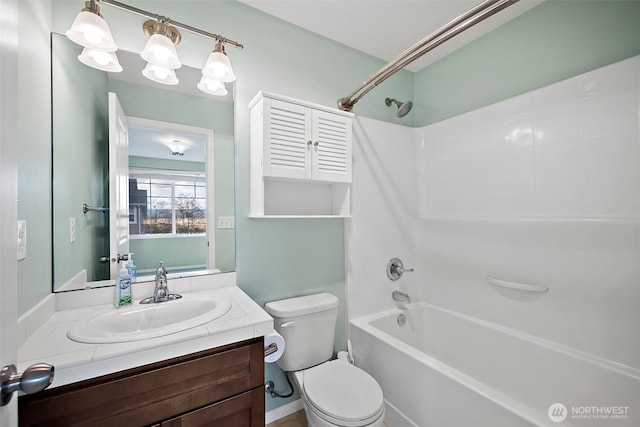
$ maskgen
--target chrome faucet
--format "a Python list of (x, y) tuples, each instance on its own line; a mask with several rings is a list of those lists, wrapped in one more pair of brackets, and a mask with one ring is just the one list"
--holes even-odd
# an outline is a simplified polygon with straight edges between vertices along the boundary
[(413, 272), (414, 268), (405, 269), (402, 261), (398, 258), (394, 258), (390, 259), (387, 265), (386, 270), (387, 275), (390, 280), (395, 281), (401, 278), (404, 273), (409, 272)]
[(411, 301), (409, 295), (406, 293), (401, 292), (396, 290), (392, 292), (392, 297), (394, 301), (402, 303), (410, 303)]
[(144, 299), (140, 301), (141, 304), (158, 303), (178, 299), (183, 297), (178, 294), (174, 294), (170, 293), (168, 286), (168, 281), (167, 272), (163, 262), (161, 261), (156, 269), (155, 274), (155, 286), (153, 296)]

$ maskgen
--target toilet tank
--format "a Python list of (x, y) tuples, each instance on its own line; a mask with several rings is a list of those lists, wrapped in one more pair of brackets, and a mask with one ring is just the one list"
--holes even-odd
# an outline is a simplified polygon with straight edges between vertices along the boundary
[(332, 294), (324, 293), (310, 295), (269, 302), (265, 306), (265, 311), (273, 317), (276, 331), (284, 337), (285, 343), (285, 351), (277, 363), (283, 371), (296, 371), (317, 365), (332, 358), (337, 312), (338, 298)]

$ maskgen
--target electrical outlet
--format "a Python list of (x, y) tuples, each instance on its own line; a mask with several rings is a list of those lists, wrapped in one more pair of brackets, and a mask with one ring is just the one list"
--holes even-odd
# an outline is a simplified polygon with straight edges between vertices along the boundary
[(27, 244), (27, 237), (26, 220), (17, 220), (17, 259), (18, 261), (22, 260), (26, 258)]
[(74, 217), (70, 217), (69, 220), (69, 239), (70, 243), (74, 243), (76, 239), (76, 218)]
[(217, 228), (220, 229), (233, 229), (235, 226), (235, 217), (231, 216), (219, 216), (217, 222)]

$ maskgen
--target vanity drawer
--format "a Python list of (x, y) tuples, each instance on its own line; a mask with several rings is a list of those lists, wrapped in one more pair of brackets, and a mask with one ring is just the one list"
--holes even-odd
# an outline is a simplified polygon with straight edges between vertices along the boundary
[(211, 427), (215, 426), (226, 427), (235, 426), (258, 427), (264, 427), (265, 423), (264, 418), (264, 390), (260, 388), (242, 394), (191, 412), (164, 422), (159, 425), (161, 427), (189, 427), (206, 426)]
[(21, 396), (19, 402), (19, 426), (141, 426), (153, 424), (220, 402), (258, 387), (262, 396), (262, 417), (264, 417), (264, 347), (262, 337), (164, 361), (45, 391), (40, 394)]

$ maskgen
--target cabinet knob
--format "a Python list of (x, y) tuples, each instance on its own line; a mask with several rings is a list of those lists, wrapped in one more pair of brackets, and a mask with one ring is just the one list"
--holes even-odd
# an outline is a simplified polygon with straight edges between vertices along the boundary
[(310, 140), (308, 141), (307, 142), (307, 146), (310, 148), (312, 144), (312, 141)]
[(318, 141), (315, 141), (313, 145), (316, 147), (320, 144), (319, 143)]

